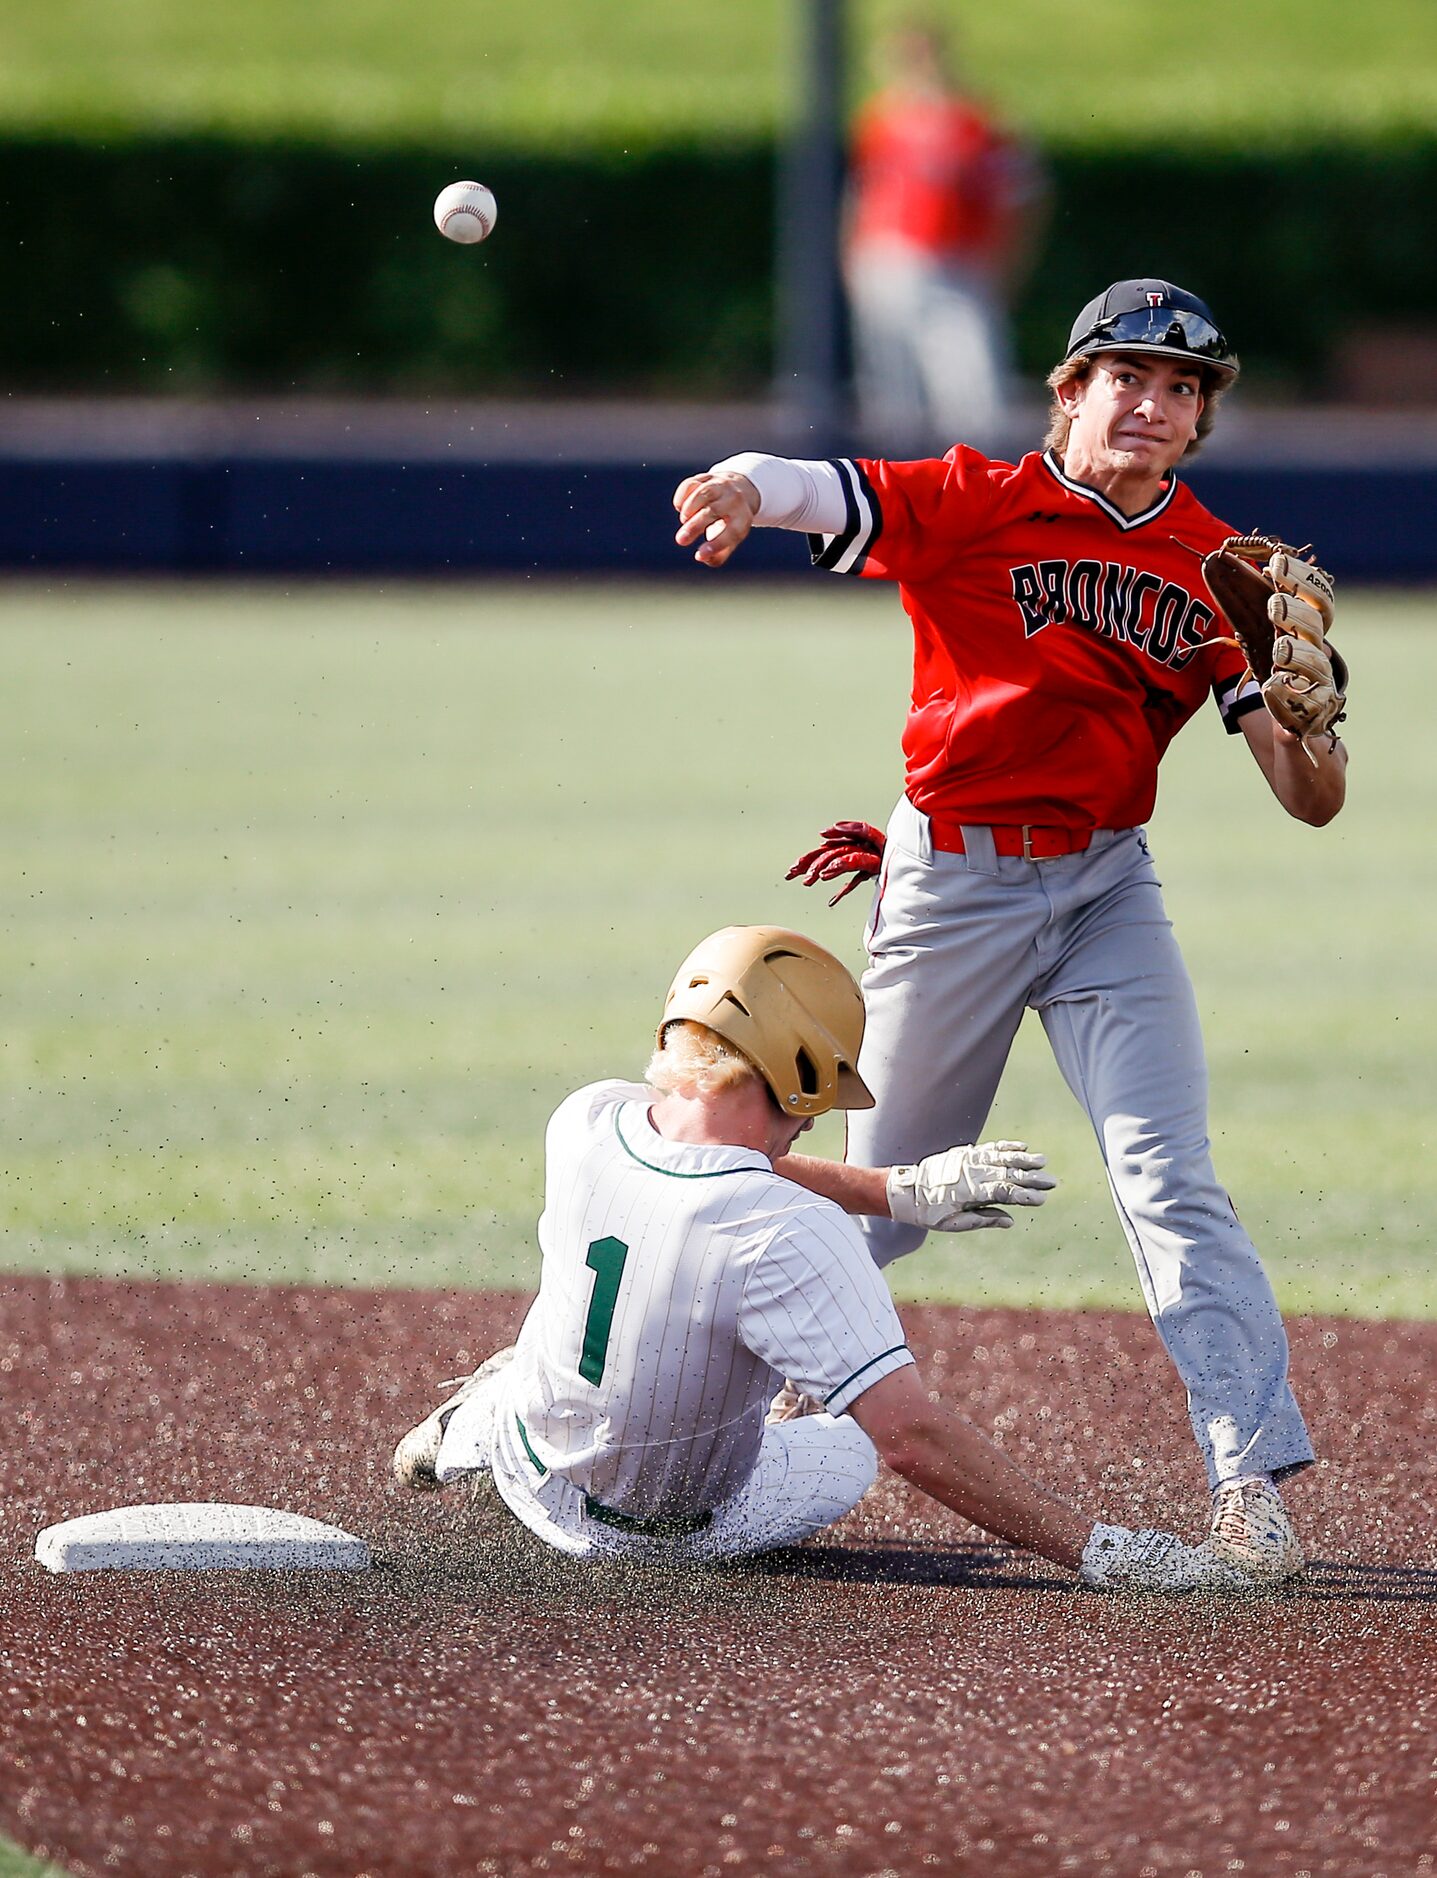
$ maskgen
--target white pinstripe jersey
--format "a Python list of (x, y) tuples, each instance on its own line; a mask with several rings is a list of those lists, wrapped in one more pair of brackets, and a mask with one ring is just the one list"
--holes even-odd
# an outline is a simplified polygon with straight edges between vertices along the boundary
[(681, 1144), (659, 1136), (647, 1117), (653, 1093), (637, 1083), (605, 1082), (575, 1092), (552, 1116), (546, 1138), (546, 1201), (538, 1232), (543, 1256), (540, 1290), (523, 1326), (505, 1397), (508, 1422), (497, 1438), (538, 1472), (559, 1471), (604, 1504), (634, 1516), (679, 1515), (712, 1509), (740, 1490), (756, 1463), (766, 1406), (782, 1375), (839, 1414), (884, 1375), (913, 1362), (891, 1296), (853, 1224), (839, 1208), (776, 1175), (764, 1154), (746, 1148)]

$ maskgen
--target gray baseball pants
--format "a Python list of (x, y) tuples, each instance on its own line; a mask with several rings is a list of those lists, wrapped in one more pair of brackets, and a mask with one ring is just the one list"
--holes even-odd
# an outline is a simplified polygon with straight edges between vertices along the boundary
[[(980, 1137), (1024, 1009), (1038, 1011), (1063, 1076), (1091, 1119), (1148, 1310), (1187, 1390), (1191, 1421), (1212, 1484), (1259, 1471), (1281, 1477), (1310, 1463), (1314, 1453), (1288, 1381), (1288, 1342), (1268, 1278), (1212, 1167), (1207, 1125), (1207, 1074), (1194, 994), (1167, 917), (1142, 830), (1099, 831), (1086, 852), (1039, 862), (996, 856), (990, 829), (964, 828), (964, 855), (933, 851), (927, 817), (903, 799), (892, 817), (868, 935), (870, 963), (862, 982), (868, 1021), (859, 1065), (878, 1106), (849, 1115), (848, 1158), (862, 1165), (902, 1164)], [(886, 1220), (857, 1220), (880, 1267), (918, 1248), (923, 1231)]]

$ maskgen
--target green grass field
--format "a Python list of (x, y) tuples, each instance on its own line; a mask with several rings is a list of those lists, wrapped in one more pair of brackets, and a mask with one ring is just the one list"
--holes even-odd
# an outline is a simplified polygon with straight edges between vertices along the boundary
[[(587, 1078), (639, 1071), (667, 974), (700, 933), (731, 920), (795, 923), (859, 962), (859, 896), (835, 909), (781, 880), (787, 862), (833, 814), (883, 819), (895, 791), (908, 640), (892, 594), (838, 581), (756, 589), (718, 578), (708, 587), (165, 588), (0, 588), (6, 759), (0, 790), (6, 881), (0, 951), (3, 1260), (11, 1269), (431, 1285), (532, 1283), (543, 1120), (558, 1098)], [(1426, 966), (1437, 887), (1437, 754), (1417, 712), (1437, 684), (1437, 642), (1426, 597), (1347, 597), (1342, 632), (1357, 672), (1351, 804), (1326, 832), (1288, 822), (1246, 755), (1203, 715), (1171, 754), (1152, 840), (1207, 1017), (1219, 1164), (1291, 1307), (1437, 1316), (1430, 1252), (1437, 990)], [(1046, 1304), (1137, 1303), (1136, 1289), (1082, 1121), (1029, 1020), (991, 1127), (1042, 1144), (1065, 1184), (1041, 1216), (1000, 1237), (934, 1243), (894, 1273), (907, 1295)]]
[[(641, 0), (619, 7), (564, 0), (539, 8), (461, 5), (460, 0), (420, 0), (401, 8), (376, 0), (254, 0), (198, 8), (181, 0), (54, 0), (46, 7), (10, 10), (0, 31), (0, 125), (101, 131), (210, 130), (371, 138), (453, 136), (457, 153), (509, 145), (550, 147), (766, 131), (788, 111), (793, 89), (796, 0), (732, 0), (720, 16)], [(1380, 8), (1354, 9), (1335, 0), (1208, 0), (1199, 17), (1130, 0), (1010, 0), (1006, 6), (962, 10), (973, 78), (1033, 130), (1056, 142), (1222, 139), (1245, 145), (1429, 129), (1437, 109), (1437, 13), (1428, 0), (1385, 0)], [(904, 0), (854, 0), (854, 43), (861, 51), (882, 21), (913, 10)]]
[(7, 1840), (0, 1840), (0, 1878), (65, 1878), (62, 1868), (37, 1860)]

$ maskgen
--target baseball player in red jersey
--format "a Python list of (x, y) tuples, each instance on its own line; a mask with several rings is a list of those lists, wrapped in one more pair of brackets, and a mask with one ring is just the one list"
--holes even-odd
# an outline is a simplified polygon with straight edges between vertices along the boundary
[[(849, 1157), (872, 1165), (917, 1160), (948, 1141), (977, 1139), (1025, 1008), (1037, 1009), (1066, 1080), (1091, 1117), (1147, 1305), (1183, 1381), (1214, 1498), (1212, 1540), (1222, 1555), (1270, 1581), (1292, 1576), (1304, 1561), (1275, 1484), (1312, 1462), (1308, 1436), (1287, 1379), (1287, 1341), (1269, 1282), (1210, 1162), (1203, 1049), (1190, 982), (1166, 917), (1142, 826), (1154, 808), (1158, 760), (1210, 692), (1230, 733), (1242, 735), (1278, 800), (1295, 818), (1321, 826), (1343, 806), (1346, 751), (1335, 735), (1302, 738), (1280, 727), (1216, 617), (1199, 574), (1199, 557), (1236, 531), (1205, 510), (1174, 472), (1205, 436), (1238, 365), (1205, 303), (1166, 281), (1120, 281), (1083, 310), (1049, 383), (1055, 395), (1047, 447), (1010, 466), (959, 444), (940, 461), (805, 461), (745, 453), (679, 485), (679, 540), (705, 565), (722, 566), (755, 524), (807, 531), (818, 566), (896, 583), (915, 632), (914, 684), (904, 742), (907, 782), (883, 843), (863, 988), (869, 1020), (860, 1068), (877, 1106), (850, 1123)], [(880, 1265), (918, 1247), (923, 1232), (890, 1219), (861, 1223)], [(1296, 612), (1308, 604), (1301, 576), (1284, 602)]]

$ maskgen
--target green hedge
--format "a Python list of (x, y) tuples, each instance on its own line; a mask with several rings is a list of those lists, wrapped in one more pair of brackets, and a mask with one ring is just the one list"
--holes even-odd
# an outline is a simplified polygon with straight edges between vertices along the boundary
[(446, 150), (347, 152), (340, 149), (195, 140), (95, 146), (61, 141), (0, 142), (0, 219), (10, 278), (0, 306), (0, 375), (11, 387), (464, 391), (755, 382), (765, 370), (770, 312), (771, 156), (762, 146), (726, 152), (691, 150), (561, 161), (499, 153), (478, 167), (501, 204), (497, 233), (480, 249), (444, 242), (432, 224), (432, 199), (443, 184), (473, 170)]
[[(0, 307), (0, 383), (21, 390), (484, 392), (651, 388), (713, 398), (760, 388), (770, 367), (774, 150), (764, 143), (558, 158), (496, 151), (477, 164), (442, 148), (375, 150), (197, 140), (102, 143), (40, 139), (0, 141), (0, 228), (8, 274)], [(1292, 384), (1319, 378), (1343, 328), (1362, 319), (1437, 320), (1437, 258), (1428, 205), (1437, 197), (1437, 139), (1394, 146), (1332, 148), (1244, 157), (1186, 152), (1061, 153), (1053, 159), (1054, 215), (1044, 256), (1020, 306), (1020, 348), (1029, 371), (1046, 368), (1078, 305), (1112, 278), (1131, 272), (1167, 274), (1209, 296), (1251, 368)], [(429, 220), (432, 197), (445, 181), (476, 168), (500, 199), (498, 231), (480, 250), (443, 242)]]
[(1111, 279), (1146, 273), (1177, 280), (1208, 298), (1248, 368), (1286, 390), (1321, 389), (1338, 342), (1352, 326), (1368, 322), (1437, 323), (1437, 245), (1431, 235), (1431, 207), (1437, 187), (1437, 142), (1430, 141), (1323, 147), (1249, 156), (1226, 153), (1155, 152), (1067, 153), (1055, 162), (1057, 212), (1041, 267), (1020, 311), (1021, 349), (1030, 368), (1046, 367), (1079, 306)]

